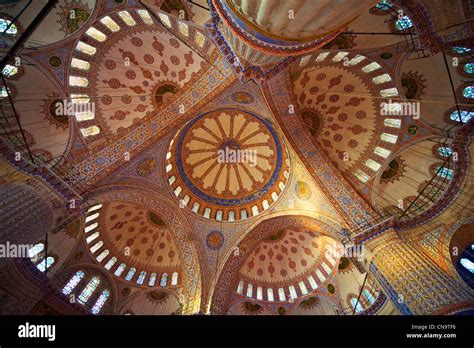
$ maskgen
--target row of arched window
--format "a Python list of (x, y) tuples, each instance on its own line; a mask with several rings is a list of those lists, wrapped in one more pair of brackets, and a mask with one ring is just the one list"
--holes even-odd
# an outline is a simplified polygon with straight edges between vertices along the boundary
[[(79, 293), (78, 297), (78, 301), (81, 305), (85, 305), (96, 291), (99, 286), (101, 282), (100, 278), (97, 276), (93, 276), (89, 281), (83, 288)], [(85, 275), (84, 271), (80, 270), (75, 273), (70, 279), (67, 284), (63, 287), (62, 292), (65, 295), (71, 295), (74, 290), (82, 280)], [(92, 307), (91, 313), (98, 314), (109, 297), (111, 292), (107, 289), (102, 291)]]
[(36, 264), (37, 269), (44, 273), (47, 269), (49, 269), (56, 261), (56, 257), (51, 255), (45, 258), (44, 256), (43, 256), (45, 248), (45, 244), (41, 242), (39, 243), (38, 243), (28, 250), (28, 255), (32, 261), (32, 262)]

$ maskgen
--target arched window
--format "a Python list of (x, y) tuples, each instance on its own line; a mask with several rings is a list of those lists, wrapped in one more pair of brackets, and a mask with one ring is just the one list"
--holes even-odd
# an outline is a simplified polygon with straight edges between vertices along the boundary
[(148, 11), (144, 10), (139, 10), (137, 11), (139, 15), (145, 24), (149, 25), (153, 25), (153, 21)]
[(453, 175), (453, 170), (448, 168), (442, 167), (442, 168), (438, 166), (437, 168), (436, 166), (435, 172), (436, 172), (438, 176), (449, 179), (449, 180), (452, 179)]
[(196, 30), (195, 38), (195, 42), (198, 46), (198, 47), (202, 48), (204, 45), (205, 41), (205, 37), (201, 32), (197, 31)]
[(359, 169), (353, 174), (360, 180), (360, 181), (364, 183), (368, 181), (370, 178), (367, 174)]
[(458, 47), (453, 47), (452, 50), (454, 52), (460, 54), (466, 53), (471, 51), (471, 49), (470, 48), (462, 47), (456, 46)]
[(189, 34), (189, 29), (188, 25), (184, 22), (183, 21), (179, 21), (179, 30), (182, 35), (187, 37)]
[(474, 72), (474, 63), (469, 63), (465, 64), (464, 68), (465, 72), (469, 74), (473, 74)]
[(387, 158), (390, 154), (392, 152), (384, 148), (380, 147), (376, 147), (374, 150), (374, 153), (383, 158)]
[(148, 285), (149, 286), (151, 287), (154, 286), (157, 278), (157, 274), (156, 273), (152, 273), (149, 280)]
[(359, 313), (363, 311), (363, 309), (360, 303), (358, 303), (357, 299), (353, 297), (351, 299), (351, 304), (353, 308), (355, 308), (356, 313)]
[(100, 279), (97, 277), (93, 277), (83, 290), (79, 296), (78, 298), (78, 302), (82, 304), (85, 304), (96, 289), (100, 283)]
[(375, 302), (375, 298), (374, 297), (370, 291), (366, 289), (365, 290), (364, 288), (363, 293), (364, 296), (371, 305)]
[(92, 309), (92, 313), (95, 315), (98, 314), (106, 301), (110, 294), (109, 290), (104, 290), (101, 294), (98, 299), (94, 305)]
[(178, 284), (178, 272), (174, 272), (172, 275), (171, 281), (171, 285), (174, 286)]
[(62, 291), (63, 294), (68, 295), (71, 293), (81, 280), (84, 276), (84, 272), (83, 271), (79, 271), (75, 273), (75, 274), (64, 287)]
[(101, 19), (100, 18), (101, 23), (105, 25), (107, 28), (113, 32), (118, 32), (120, 29), (120, 27), (111, 17), (107, 16), (106, 16)]
[(161, 13), (159, 13), (159, 17), (162, 22), (166, 27), (171, 28), (171, 23), (169, 18), (168, 15)]
[(137, 270), (133, 267), (131, 267), (125, 278), (125, 280), (130, 281), (133, 277), (136, 271)]
[(94, 232), (94, 233), (86, 238), (86, 242), (89, 244), (90, 243), (94, 240), (99, 237), (100, 233), (98, 232)]
[(403, 16), (401, 19), (397, 20), (396, 24), (395, 25), (398, 30), (404, 30), (413, 27), (413, 24), (411, 20), (408, 16)]
[(125, 23), (126, 24), (129, 26), (135, 26), (136, 24), (135, 20), (133, 18), (130, 14), (129, 12), (125, 11), (120, 11), (118, 14)]
[(71, 65), (71, 67), (82, 70), (86, 70), (86, 71), (90, 69), (90, 63), (84, 60), (79, 59), (75, 58), (72, 58)]
[(104, 244), (103, 241), (99, 241), (90, 248), (91, 253), (93, 254), (99, 250), (103, 245)]
[(8, 97), (8, 92), (10, 92), (10, 90), (9, 88), (7, 92), (7, 88), (4, 86), (3, 85), (0, 89), (0, 97), (3, 98)]
[(447, 157), (451, 156), (452, 152), (451, 148), (445, 147), (438, 147), (438, 152), (441, 156), (446, 157)]
[(381, 10), (386, 11), (392, 7), (392, 5), (385, 0), (381, 1), (380, 3), (376, 4), (376, 8), (380, 9)]
[(368, 159), (365, 164), (367, 164), (365, 165), (371, 169), (371, 170), (375, 171), (375, 172), (379, 170), (381, 166), (381, 164), (371, 159)]
[(386, 142), (394, 144), (397, 141), (398, 137), (397, 135), (390, 134), (386, 133), (382, 133), (380, 139), (381, 137), (381, 140)]
[(122, 274), (126, 267), (126, 264), (125, 263), (121, 263), (117, 269), (116, 269), (114, 273), (116, 276), (120, 276)]
[(17, 25), (13, 24), (7, 29), (7, 28), (11, 23), (11, 21), (3, 18), (0, 18), (0, 33), (5, 33), (10, 35), (14, 35), (18, 33)]
[(367, 65), (362, 68), (362, 71), (366, 73), (369, 73), (373, 71), (377, 70), (381, 68), (381, 65), (375, 62), (373, 62)]
[(99, 213), (93, 213), (95, 214), (91, 214), (86, 217), (85, 222), (87, 223), (93, 220), (94, 220), (99, 217)]
[(108, 261), (104, 267), (108, 270), (110, 270), (113, 265), (117, 262), (117, 258), (116, 257), (112, 257), (112, 258), (108, 260)]
[(98, 50), (94, 47), (81, 41), (79, 41), (76, 47), (76, 51), (77, 49), (78, 51), (88, 55), (94, 55), (97, 51)]
[(34, 257), (44, 250), (45, 246), (44, 243), (39, 243), (37, 244), (28, 250), (28, 254), (30, 258), (32, 258)]
[(93, 230), (98, 226), (98, 222), (96, 222), (92, 224), (85, 227), (84, 231), (86, 232), (84, 233), (87, 233)]
[(399, 119), (394, 119), (388, 118), (384, 120), (384, 126), (388, 127), (399, 128), (401, 127), (401, 120)]
[(97, 126), (91, 126), (89, 127), (80, 129), (83, 136), (86, 137), (87, 137), (99, 134), (100, 132), (100, 128)]
[(97, 29), (93, 27), (89, 27), (85, 34), (99, 42), (104, 42), (107, 38), (107, 36), (103, 33)]
[(103, 261), (108, 255), (110, 250), (106, 249), (104, 250), (98, 255), (96, 259), (99, 263)]
[(279, 288), (278, 290), (279, 300), (281, 301), (285, 301), (286, 299), (285, 292), (283, 288)]
[(8, 64), (3, 68), (2, 73), (5, 77), (6, 75), (6, 77), (15, 75), (18, 71), (18, 68), (15, 66)]
[(474, 112), (470, 111), (463, 111), (457, 112), (459, 111), (455, 111), (451, 113), (450, 118), (452, 120), (458, 122), (462, 121), (463, 123), (467, 123), (473, 116), (474, 118)]
[(88, 79), (84, 77), (74, 76), (69, 76), (69, 85), (72, 86), (82, 87), (86, 87), (90, 84), (89, 83)]
[(462, 258), (460, 261), (461, 265), (465, 268), (472, 273), (474, 273), (474, 262), (466, 258)]
[(273, 302), (274, 300), (273, 290), (272, 288), (268, 288), (267, 291), (267, 295), (268, 301)]
[(378, 84), (380, 84), (388, 82), (392, 80), (389, 74), (385, 74), (375, 77), (372, 79), (373, 83)]
[(465, 88), (464, 88), (463, 92), (463, 96), (466, 98), (474, 98), (474, 86), (469, 86)]
[(162, 287), (166, 286), (167, 285), (168, 275), (167, 273), (164, 273), (161, 278), (160, 285)]
[(55, 262), (55, 258), (51, 256), (48, 256), (46, 260), (43, 258), (41, 262), (37, 264), (37, 268), (42, 272), (44, 272), (52, 266)]
[(388, 88), (390, 89), (385, 89), (380, 91), (380, 95), (385, 98), (391, 97), (398, 96), (398, 90), (395, 88)]
[(145, 271), (141, 271), (137, 280), (137, 284), (142, 285), (146, 276), (146, 272)]

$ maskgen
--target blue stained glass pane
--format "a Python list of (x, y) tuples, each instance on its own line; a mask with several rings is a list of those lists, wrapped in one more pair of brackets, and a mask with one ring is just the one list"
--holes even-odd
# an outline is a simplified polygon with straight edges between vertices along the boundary
[(453, 47), (452, 50), (453, 52), (461, 54), (466, 53), (472, 50), (470, 48), (462, 47)]
[(441, 156), (445, 157), (449, 157), (452, 153), (452, 150), (450, 148), (444, 147), (440, 147), (438, 148), (438, 152)]
[(51, 266), (55, 261), (56, 260), (52, 257), (50, 256), (45, 260), (44, 258), (37, 266), (37, 268), (42, 272), (44, 272), (51, 267)]
[(436, 167), (436, 171), (438, 176), (449, 179), (452, 179), (453, 175), (453, 170), (452, 170), (448, 168), (442, 167), (441, 170), (439, 168), (441, 167)]
[(0, 33), (4, 33), (13, 35), (17, 33), (18, 32), (17, 27), (15, 24), (12, 24), (8, 29), (5, 33), (5, 31), (8, 26), (11, 22), (11, 21), (6, 19), (0, 18)]
[(69, 281), (64, 287), (62, 291), (64, 295), (69, 295), (77, 285), (84, 276), (84, 272), (82, 271), (78, 271)]
[(469, 63), (465, 64), (464, 68), (465, 72), (469, 74), (473, 74), (474, 72), (474, 63)]
[(392, 7), (392, 5), (384, 0), (385, 1), (379, 2), (381, 3), (376, 4), (376, 8), (380, 9), (384, 11), (385, 11)]
[[(458, 111), (453, 111), (450, 116), (451, 120), (459, 122), (460, 120), (461, 119), (463, 123), (467, 123), (473, 116), (474, 118), (474, 112), (468, 111), (461, 111), (459, 114)], [(458, 116), (460, 115), (461, 117)]]
[(98, 314), (106, 301), (110, 294), (111, 293), (107, 290), (104, 290), (94, 305), (92, 309), (92, 313), (94, 314)]
[(466, 98), (474, 98), (474, 86), (469, 86), (465, 88), (463, 92), (463, 96)]
[(3, 68), (2, 73), (5, 76), (11, 76), (15, 75), (18, 71), (17, 67), (8, 64)]
[(369, 301), (370, 304), (373, 304), (375, 301), (375, 299), (373, 295), (366, 289), (364, 289), (363, 293), (365, 298)]
[(404, 17), (398, 20), (397, 21), (395, 25), (398, 30), (402, 30), (407, 29), (413, 27), (413, 24), (411, 20), (408, 16), (404, 16)]
[(351, 305), (352, 303), (353, 308), (355, 308), (356, 312), (359, 313), (363, 311), (363, 309), (360, 303), (357, 303), (357, 299), (356, 298), (352, 298), (351, 301)]
[(472, 273), (474, 273), (474, 262), (473, 262), (466, 258), (462, 258), (460, 261), (461, 265), (471, 272)]

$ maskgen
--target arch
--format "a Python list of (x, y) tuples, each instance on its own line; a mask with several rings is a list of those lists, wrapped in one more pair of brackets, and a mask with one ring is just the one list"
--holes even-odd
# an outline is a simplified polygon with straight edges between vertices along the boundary
[[(271, 230), (275, 230), (275, 223), (278, 229), (282, 229), (286, 227), (301, 227), (318, 229), (318, 232), (335, 238), (337, 229), (325, 222), (311, 217), (300, 215), (287, 215), (283, 213), (276, 216), (271, 216), (262, 221), (258, 221), (248, 228), (247, 231), (237, 245), (239, 249), (239, 253), (233, 253), (231, 248), (230, 252), (225, 257), (226, 261), (222, 263), (218, 279), (215, 280), (214, 292), (210, 295), (212, 299), (210, 306), (212, 314), (222, 314), (226, 312), (231, 293), (237, 289), (239, 280), (237, 276), (238, 272), (246, 260), (248, 255), (267, 237)], [(244, 287), (243, 292), (245, 293), (248, 289)]]

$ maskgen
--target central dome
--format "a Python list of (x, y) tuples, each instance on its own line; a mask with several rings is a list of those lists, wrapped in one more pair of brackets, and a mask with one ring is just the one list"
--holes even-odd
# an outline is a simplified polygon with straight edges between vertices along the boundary
[(266, 210), (277, 201), (286, 185), (289, 175), (289, 161), (287, 151), (270, 121), (250, 112), (233, 109), (223, 109), (205, 113), (188, 122), (177, 134), (171, 143), (167, 159), (168, 180), (181, 205), (191, 208), (194, 212), (207, 218), (222, 220), (233, 221), (257, 215)]

